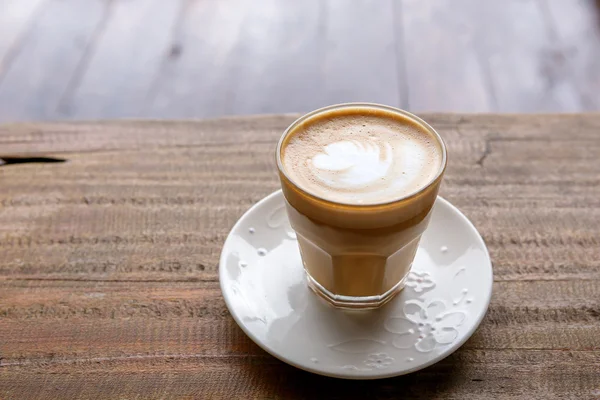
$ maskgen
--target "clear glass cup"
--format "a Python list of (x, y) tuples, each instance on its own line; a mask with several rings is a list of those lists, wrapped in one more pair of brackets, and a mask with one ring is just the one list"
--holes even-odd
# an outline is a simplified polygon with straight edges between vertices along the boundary
[[(326, 107), (307, 114), (292, 123), (282, 135), (276, 150), (276, 157), (282, 189), (286, 202), (286, 209), (292, 227), (296, 233), (309, 288), (336, 307), (361, 309), (376, 308), (391, 300), (404, 286), (405, 279), (409, 272), (421, 237), (427, 226), (447, 163), (446, 147), (440, 135), (422, 119), (408, 112), (388, 106), (366, 103), (349, 103)], [(399, 119), (418, 126), (437, 141), (442, 153), (442, 161), (438, 172), (433, 179), (408, 196), (379, 204), (358, 205), (340, 203), (313, 195), (293, 182), (286, 173), (281, 157), (282, 151), (295, 128), (316, 116), (345, 109), (350, 108), (394, 114)]]

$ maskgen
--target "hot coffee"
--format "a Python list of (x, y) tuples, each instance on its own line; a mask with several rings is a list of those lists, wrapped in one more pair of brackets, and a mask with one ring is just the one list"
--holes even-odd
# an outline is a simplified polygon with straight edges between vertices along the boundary
[(296, 231), (303, 261), (312, 288), (335, 305), (349, 307), (373, 307), (384, 303), (402, 288), (404, 279), (408, 273), (437, 194), (446, 162), (445, 149), (439, 135), (423, 121), (412, 115), (389, 107), (365, 104), (349, 104), (329, 107), (309, 114), (290, 126), (278, 145), (278, 164), (290, 222)]

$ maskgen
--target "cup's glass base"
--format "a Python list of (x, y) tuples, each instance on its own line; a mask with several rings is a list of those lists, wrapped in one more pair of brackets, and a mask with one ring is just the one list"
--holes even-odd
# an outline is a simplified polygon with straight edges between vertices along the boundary
[(344, 309), (365, 310), (378, 308), (390, 301), (403, 289), (405, 285), (406, 277), (386, 292), (380, 295), (359, 297), (339, 295), (333, 294), (321, 285), (305, 270), (307, 278), (307, 282), (312, 291), (335, 307)]

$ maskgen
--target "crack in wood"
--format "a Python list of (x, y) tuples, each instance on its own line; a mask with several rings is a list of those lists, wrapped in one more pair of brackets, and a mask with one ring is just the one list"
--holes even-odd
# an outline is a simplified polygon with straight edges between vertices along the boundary
[(476, 164), (483, 168), (483, 164), (486, 159), (491, 153), (491, 145), (490, 143), (491, 139), (486, 139), (485, 141), (485, 145), (484, 150), (481, 156), (476, 162)]
[(67, 161), (66, 159), (53, 157), (33, 156), (26, 157), (24, 156), (0, 156), (0, 166), (4, 166), (12, 164), (40, 163), (63, 163)]

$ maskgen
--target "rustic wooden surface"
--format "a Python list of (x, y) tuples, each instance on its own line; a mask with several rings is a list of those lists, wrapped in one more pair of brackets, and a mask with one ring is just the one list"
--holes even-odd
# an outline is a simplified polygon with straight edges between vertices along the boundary
[(129, 118), (197, 118), (258, 113), (305, 112), (328, 104), (351, 101), (376, 101), (416, 111), (475, 112), (547, 112), (600, 111), (600, 0), (350, 0), (172, 0), (0, 0), (0, 121)]
[(451, 157), (442, 193), (475, 223), (490, 248), (495, 274), (494, 293), (489, 312), (472, 338), (457, 352), (432, 367), (404, 377), (370, 382), (345, 381), (312, 375), (283, 364), (254, 345), (237, 326), (226, 309), (217, 281), (218, 258), (224, 238), (238, 217), (255, 202), (279, 187), (272, 159), (276, 140), (294, 116), (286, 115), (179, 122), (117, 122), (0, 125), (0, 155), (42, 155), (65, 159), (65, 163), (0, 165), (0, 399), (105, 398), (361, 398), (480, 399), (489, 398), (600, 399), (600, 115), (539, 116), (449, 115), (424, 115), (445, 136)]

